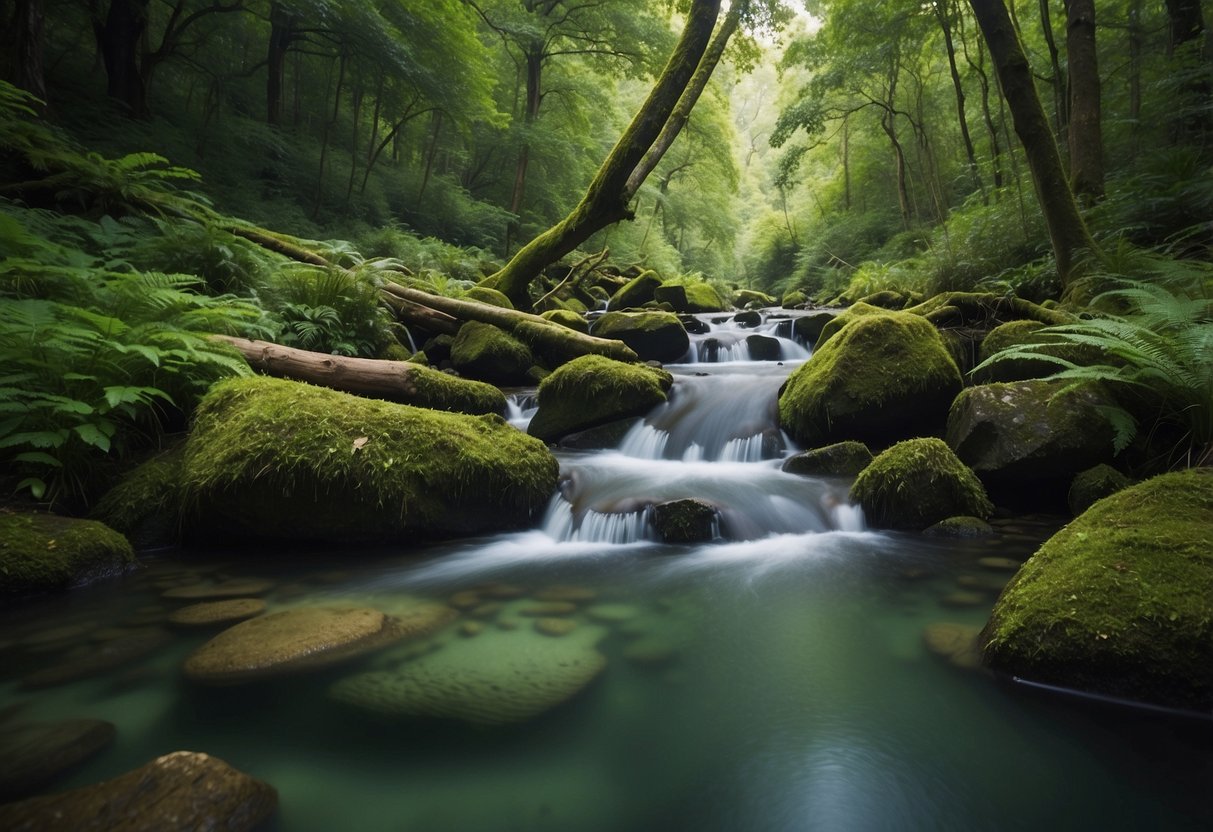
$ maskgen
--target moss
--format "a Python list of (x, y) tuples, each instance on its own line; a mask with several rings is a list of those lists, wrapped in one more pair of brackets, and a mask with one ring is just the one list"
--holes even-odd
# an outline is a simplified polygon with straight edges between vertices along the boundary
[(689, 282), (684, 285), (688, 312), (695, 313), (721, 312), (726, 308), (726, 304), (717, 291), (712, 285), (705, 282)]
[(920, 318), (903, 312), (881, 312), (854, 318), (790, 376), (779, 398), (779, 423), (800, 444), (812, 447), (852, 439), (882, 448), (900, 439), (931, 434), (941, 430), (952, 400), (962, 388), (960, 374), (936, 330)]
[(945, 309), (952, 309), (945, 316), (956, 316), (948, 325), (989, 327), (1015, 320), (1034, 320), (1049, 325), (1056, 325), (1073, 322), (1073, 316), (1058, 310), (1048, 309), (1017, 297), (975, 292), (944, 292), (904, 310), (922, 316), (939, 320)]
[(451, 362), (460, 372), (482, 380), (498, 384), (525, 383), (527, 369), (535, 363), (533, 355), (528, 347), (508, 333), (492, 325), (470, 320), (461, 326), (451, 347)]
[(203, 535), (215, 532), (273, 538), (347, 540), (412, 540), (420, 536), (445, 536), (524, 526), (545, 505), (556, 483), (558, 464), (542, 444), (516, 431), (498, 415), (468, 416), (361, 398), (296, 382), (256, 377), (226, 381), (214, 386), (201, 403), (184, 453), (183, 480), (192, 532)]
[(809, 302), (808, 296), (802, 290), (793, 290), (784, 294), (781, 300), (781, 306), (785, 308), (793, 308), (803, 306)]
[(543, 312), (541, 317), (552, 322), (581, 333), (588, 334), (589, 330), (589, 326), (584, 316), (568, 310), (551, 310), (553, 311)]
[(814, 345), (815, 350), (819, 349), (844, 327), (849, 323), (861, 317), (888, 314), (889, 310), (885, 310), (881, 308), (860, 302), (824, 321)]
[(690, 348), (690, 340), (682, 324), (674, 314), (662, 311), (634, 313), (620, 312), (608, 312), (597, 320), (592, 328), (592, 335), (603, 338), (620, 340), (633, 350), (641, 360), (654, 360), (664, 362), (679, 361)]
[(505, 413), (506, 405), (505, 398), (499, 389), (490, 384), (456, 377), (440, 371), (421, 366), (413, 375), (412, 382), (414, 389), (414, 406), (438, 410), (476, 415)]
[(565, 309), (579, 315), (584, 316), (588, 311), (586, 304), (576, 297), (569, 297), (564, 300)]
[(1000, 596), (982, 636), (983, 658), (991, 668), (1030, 680), (1209, 713), (1213, 703), (1213, 533), (1213, 470), (1198, 469), (1161, 475), (1099, 501), (1046, 542), (1016, 575)]
[(732, 298), (733, 305), (739, 309), (750, 308), (764, 308), (779, 305), (779, 300), (771, 295), (755, 290), (744, 289), (735, 291)]
[(380, 353), (378, 357), (383, 360), (398, 361), (409, 361), (411, 354), (408, 349), (397, 342), (393, 341), (384, 348)]
[(509, 309), (513, 309), (514, 306), (506, 295), (498, 290), (483, 286), (478, 285), (467, 290), (464, 294), (464, 298), (470, 300), (498, 307)]
[(796, 454), (783, 463), (782, 470), (791, 473), (808, 476), (856, 476), (873, 461), (873, 455), (867, 446), (860, 442), (846, 441)]
[(907, 296), (897, 291), (888, 290), (884, 290), (862, 297), (859, 302), (869, 305), (891, 310), (899, 310), (903, 308), (907, 305)]
[[(1098, 348), (1081, 346), (1068, 342), (1060, 342), (1054, 337), (1040, 333), (1047, 325), (1039, 321), (1019, 320), (999, 325), (989, 332), (980, 346), (979, 360), (984, 361), (1003, 349), (1023, 345), (1053, 344), (1046, 353), (1078, 364), (1090, 364), (1105, 360)], [(1019, 358), (1000, 361), (985, 368), (974, 376), (980, 381), (995, 381), (1002, 382), (1044, 378), (1060, 370), (1060, 366), (1052, 361), (1029, 358)]]
[(608, 309), (617, 310), (641, 306), (653, 300), (656, 289), (663, 283), (661, 279), (653, 270), (647, 270), (626, 283), (611, 296), (608, 305)]
[(930, 526), (923, 532), (925, 536), (962, 539), (988, 538), (996, 535), (991, 525), (981, 518), (961, 515), (946, 518)]
[(987, 518), (993, 510), (980, 480), (952, 452), (943, 441), (935, 438), (919, 438), (898, 443), (882, 453), (859, 475), (851, 489), (851, 497), (862, 505), (868, 521), (879, 527), (915, 530), (921, 530), (949, 517), (964, 515)]
[(557, 369), (538, 388), (538, 409), (528, 428), (528, 433), (551, 443), (564, 435), (629, 417), (644, 415), (656, 405), (666, 401), (666, 395), (672, 384), (672, 376), (665, 371), (641, 365), (627, 364), (598, 356), (582, 356)]
[(1130, 486), (1133, 482), (1124, 474), (1107, 464), (1101, 464), (1076, 474), (1068, 490), (1067, 501), (1071, 511), (1076, 517), (1100, 499), (1109, 496)]
[(134, 552), (125, 537), (100, 522), (68, 518), (55, 515), (2, 512), (0, 516), (0, 595), (20, 595), (61, 590), (83, 585), (98, 579), (123, 573), (135, 564)]
[(128, 472), (96, 504), (90, 513), (90, 517), (125, 535), (137, 549), (144, 549), (170, 545), (177, 541), (181, 498), (180, 486), (183, 452), (182, 445), (159, 454)]

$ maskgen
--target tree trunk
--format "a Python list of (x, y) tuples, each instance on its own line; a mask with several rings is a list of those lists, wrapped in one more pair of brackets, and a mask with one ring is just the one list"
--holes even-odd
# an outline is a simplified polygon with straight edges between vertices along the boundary
[(14, 85), (30, 93), (44, 103), (47, 98), (44, 69), (45, 13), (42, 0), (17, 0), (10, 23), (10, 31), (5, 39), (6, 50), (11, 48), (11, 63), (8, 68), (8, 77)]
[(289, 47), (294, 38), (295, 15), (283, 8), (279, 2), (272, 2), (270, 13), (270, 21), (271, 29), (268, 43), (267, 62), (267, 85), (266, 89), (267, 111), (267, 123), (276, 126), (282, 124), (283, 108), (283, 91), (285, 84), (285, 64)]
[(1133, 138), (1133, 152), (1135, 156), (1140, 149), (1142, 89), (1142, 58), (1144, 39), (1144, 33), (1141, 21), (1142, 11), (1142, 0), (1130, 0), (1127, 16), (1127, 42), (1129, 61), (1129, 112), (1130, 128)]
[(325, 123), (322, 132), (321, 147), (315, 197), (311, 216), (314, 220), (319, 213), (323, 196), (323, 187), (327, 164), (327, 157), (331, 133), (337, 124), (346, 68), (346, 54), (343, 48), (338, 60), (338, 73), (334, 95), (331, 116)]
[(1168, 56), (1178, 57), (1180, 65), (1173, 70), (1180, 74), (1179, 93), (1180, 99), (1172, 128), (1172, 137), (1177, 142), (1200, 143), (1211, 128), (1209, 110), (1213, 91), (1210, 87), (1207, 67), (1203, 65), (1202, 42), (1205, 27), (1200, 0), (1165, 0), (1169, 22)]
[(988, 45), (1004, 96), (1010, 109), (1015, 130), (1024, 148), (1040, 205), (1048, 228), (1060, 278), (1068, 287), (1076, 253), (1082, 249), (1096, 249), (1080, 214), (1062, 165), (1057, 145), (1036, 91), (1028, 62), (1002, 0), (969, 0)]
[[(306, 382), (349, 393), (423, 407), (439, 407), (450, 402), (437, 402), (426, 390), (433, 387), (424, 376), (439, 372), (430, 368), (408, 362), (345, 357), (287, 347), (268, 342), (213, 334), (211, 339), (231, 346), (238, 350), (253, 368), (272, 376)], [(493, 403), (495, 397), (483, 395), (491, 390), (491, 385), (447, 376), (443, 380), (443, 385), (456, 386), (465, 385), (470, 389), (466, 402), (478, 401)], [(502, 395), (499, 407), (471, 409), (473, 415), (504, 412), (505, 401)]]
[(431, 177), (437, 152), (444, 119), (444, 114), (442, 110), (435, 110), (432, 119), (433, 123), (431, 141), (427, 151), (423, 177), (417, 197), (418, 204), (422, 199)]
[(1038, 0), (1042, 29), (1049, 55), (1052, 74), (1051, 81), (1053, 89), (1055, 116), (1055, 125), (1057, 140), (1065, 145), (1068, 126), (1067, 98), (1065, 78), (1060, 65), (1059, 54), (1055, 41), (1048, 0)]
[(516, 216), (520, 215), (525, 189), (525, 185), (530, 155), (530, 134), (538, 116), (542, 100), (541, 89), (542, 67), (543, 61), (542, 44), (525, 51), (525, 73), (526, 93), (524, 115), (524, 128), (525, 132), (515, 168), (515, 175), (510, 204), (510, 212)]
[(596, 174), (581, 201), (565, 219), (541, 234), (517, 252), (505, 267), (485, 281), (505, 293), (519, 306), (527, 305), (529, 284), (544, 267), (566, 255), (600, 229), (631, 216), (627, 205), (634, 193), (628, 191), (629, 179), (648, 151), (658, 139), (682, 97), (707, 50), (719, 14), (720, 0), (693, 0), (679, 41), (650, 94)]
[(981, 91), (981, 100), (983, 120), (990, 142), (990, 151), (993, 173), (993, 182), (996, 189), (1001, 188), (1004, 183), (1004, 178), (1002, 166), (1002, 148), (998, 133), (998, 128), (995, 122), (990, 105), (990, 84), (984, 65), (984, 49), (979, 38), (978, 45), (978, 58), (975, 62), (969, 54), (966, 42), (962, 34), (962, 43), (967, 63), (976, 73)]
[(935, 0), (934, 7), (936, 16), (943, 34), (956, 101), (958, 122), (974, 188), (980, 192), (983, 188), (977, 165), (975, 150), (967, 122), (965, 95), (956, 59), (950, 15), (951, 0)]
[(1095, 201), (1104, 195), (1104, 174), (1101, 119), (1100, 81), (1097, 63), (1095, 9), (1094, 0), (1066, 0), (1067, 28), (1067, 46), (1070, 102), (1069, 141), (1071, 181), (1076, 198)]
[(141, 40), (147, 25), (149, 0), (112, 0), (104, 23), (100, 29), (100, 47), (107, 76), (107, 95), (123, 102), (134, 117), (143, 117), (147, 115), (146, 93), (138, 61)]

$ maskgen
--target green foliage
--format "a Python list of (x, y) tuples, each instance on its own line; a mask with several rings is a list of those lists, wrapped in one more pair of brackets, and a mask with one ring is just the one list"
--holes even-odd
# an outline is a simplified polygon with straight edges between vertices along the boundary
[(1125, 449), (1137, 434), (1141, 413), (1149, 414), (1155, 427), (1177, 427), (1180, 432), (1174, 458), (1187, 465), (1202, 465), (1213, 457), (1213, 269), (1205, 266), (1192, 268), (1204, 274), (1203, 287), (1189, 287), (1189, 292), (1173, 286), (1119, 278), (1104, 278), (1117, 286), (1097, 296), (1093, 303), (1112, 305), (1125, 311), (1119, 314), (1109, 312), (1090, 319), (1040, 330), (1040, 334), (1061, 342), (1096, 350), (1106, 357), (1101, 362), (1079, 365), (1063, 357), (1051, 354), (1048, 344), (1023, 344), (998, 352), (980, 365), (978, 370), (996, 362), (1029, 358), (1053, 364), (1061, 368), (1049, 378), (1069, 380), (1066, 390), (1087, 383), (1104, 383), (1115, 393), (1120, 404), (1106, 414), (1117, 429), (1117, 451)]
[(314, 351), (349, 356), (374, 357), (393, 340), (389, 328), (390, 321), (387, 311), (380, 305), (377, 285), (373, 280), (350, 270), (293, 264), (279, 270), (258, 298), (274, 317), (279, 328), (273, 340), (284, 345)]

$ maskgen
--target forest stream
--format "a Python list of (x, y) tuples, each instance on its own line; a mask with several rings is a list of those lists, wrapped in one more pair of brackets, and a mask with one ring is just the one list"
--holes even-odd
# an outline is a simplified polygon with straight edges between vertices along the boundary
[[(1213, 827), (1208, 721), (1039, 691), (988, 676), (963, 649), (948, 657), (945, 622), (979, 629), (1003, 583), (1063, 519), (1036, 516), (994, 519), (994, 538), (955, 540), (866, 529), (862, 511), (847, 501), (849, 480), (785, 474), (780, 462), (797, 449), (775, 424), (779, 385), (810, 353), (794, 339), (786, 313), (744, 330), (727, 317), (704, 315), (685, 362), (666, 366), (675, 375), (674, 392), (610, 450), (558, 450), (562, 483), (537, 528), (418, 547), (301, 550), (246, 566), (242, 550), (162, 552), (130, 575), (2, 613), (0, 710), (33, 721), (85, 717), (113, 722), (117, 739), (60, 786), (91, 784), (178, 749), (205, 751), (276, 787), (281, 800), (275, 828), (290, 832), (317, 830), (814, 830), (1207, 829)], [(396, 612), (439, 600), (461, 610), (459, 616), (422, 640), (407, 640), (324, 671), (224, 687), (203, 687), (183, 677), (182, 662), (212, 634), (166, 627), (176, 589), (227, 579), (243, 581), (275, 610), (311, 605), (355, 605)], [(650, 505), (684, 497), (703, 499), (718, 509), (717, 538), (702, 544), (659, 544), (652, 530)], [(778, 340), (779, 360), (751, 361), (746, 337), (758, 332)], [(511, 396), (511, 422), (523, 429), (534, 408), (532, 390)], [(423, 676), (448, 689), (443, 702), (428, 701), (410, 679)]]

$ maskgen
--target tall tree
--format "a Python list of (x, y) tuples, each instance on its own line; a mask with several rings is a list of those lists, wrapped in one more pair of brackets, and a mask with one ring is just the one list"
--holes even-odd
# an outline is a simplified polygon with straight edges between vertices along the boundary
[(933, 8), (943, 36), (956, 102), (958, 124), (967, 158), (971, 177), (975, 188), (981, 190), (981, 181), (977, 166), (976, 153), (967, 122), (966, 101), (962, 81), (958, 67), (952, 31), (953, 27), (952, 21), (953, 5), (952, 0), (933, 0)]
[(1068, 136), (1071, 181), (1076, 198), (1087, 200), (1102, 198), (1104, 191), (1104, 176), (1100, 80), (1096, 50), (1095, 0), (1065, 0), (1067, 22), (1066, 33), (1070, 119)]
[(6, 76), (14, 85), (23, 89), (45, 102), (47, 95), (44, 70), (45, 15), (43, 0), (16, 0), (8, 24), (7, 36), (3, 39), (7, 57), (5, 71)]
[(1095, 245), (1081, 216), (1064, 170), (1056, 142), (1041, 104), (1027, 59), (1003, 0), (969, 0), (989, 49), (1002, 91), (1011, 113), (1015, 130), (1025, 151), (1038, 199), (1050, 236), (1059, 275), (1064, 285), (1069, 285), (1077, 253), (1084, 249), (1095, 250)]

